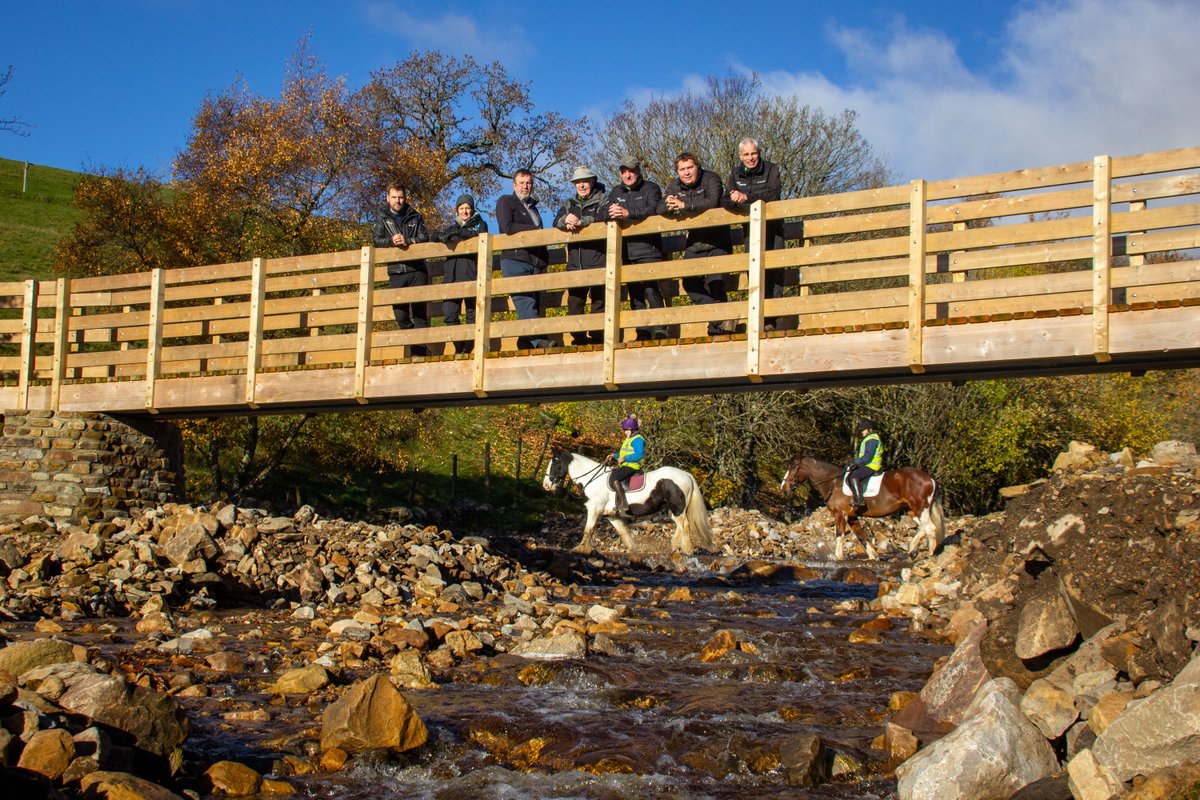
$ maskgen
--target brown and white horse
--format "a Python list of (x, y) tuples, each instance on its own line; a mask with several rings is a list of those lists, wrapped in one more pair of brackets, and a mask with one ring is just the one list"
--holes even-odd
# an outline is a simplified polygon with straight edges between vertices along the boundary
[[(903, 467), (882, 472), (877, 494), (865, 498), (866, 509), (860, 516), (881, 517), (906, 509), (918, 522), (918, 530), (908, 545), (908, 552), (913, 552), (923, 537), (927, 541), (929, 556), (933, 555), (945, 536), (945, 523), (940, 487), (929, 473), (913, 467)], [(834, 516), (837, 535), (835, 557), (840, 561), (844, 554), (843, 539), (848, 529), (852, 529), (872, 560), (878, 557), (875, 547), (862, 532), (859, 516), (843, 486), (844, 471), (836, 465), (808, 456), (795, 455), (789, 460), (787, 470), (780, 487), (787, 493), (807, 480), (812, 483)]]

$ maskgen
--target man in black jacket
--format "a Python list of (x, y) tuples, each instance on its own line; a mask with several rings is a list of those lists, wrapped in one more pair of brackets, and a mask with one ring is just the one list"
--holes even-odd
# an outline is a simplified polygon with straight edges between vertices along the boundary
[[(620, 158), (619, 167), (621, 184), (610, 192), (601, 210), (600, 219), (637, 221), (656, 214), (662, 195), (661, 189), (656, 183), (643, 179), (640, 161), (635, 157), (627, 155)], [(623, 260), (625, 264), (649, 263), (662, 260), (659, 234), (643, 236), (622, 237)], [(631, 304), (634, 309), (664, 308), (662, 294), (656, 282), (647, 281), (627, 284)], [(637, 329), (637, 339), (664, 339), (669, 336), (665, 325)]]
[[(774, 164), (762, 158), (759, 143), (755, 138), (745, 137), (739, 144), (739, 164), (733, 166), (722, 203), (727, 209), (747, 213), (750, 205), (757, 200), (773, 202), (781, 199), (782, 189), (779, 168)], [(766, 229), (766, 249), (782, 249), (784, 245), (782, 219), (768, 222)], [(784, 296), (781, 270), (767, 270), (765, 280), (764, 293), (766, 297), (775, 298)], [(768, 320), (766, 330), (773, 330), (777, 324), (777, 320)]]
[[(512, 234), (524, 231), (542, 229), (544, 225), (533, 192), (533, 173), (523, 168), (516, 171), (513, 178), (513, 194), (501, 196), (497, 203), (496, 212), (498, 229), (501, 234)], [(500, 254), (501, 274), (506, 277), (541, 274), (546, 271), (548, 257), (545, 247), (509, 249)], [(519, 320), (532, 319), (540, 316), (542, 302), (541, 293), (512, 293), (511, 298)], [(517, 337), (518, 349), (542, 348), (554, 346), (554, 341), (544, 337)]]
[[(398, 247), (404, 249), (413, 244), (430, 241), (422, 215), (406, 203), (406, 187), (394, 181), (387, 186), (387, 205), (376, 213), (372, 231), (373, 244), (377, 247)], [(403, 288), (427, 285), (428, 279), (424, 260), (389, 263), (387, 269), (390, 288)], [(424, 311), (426, 303), (394, 303), (393, 312), (399, 328), (403, 330), (428, 326)], [(428, 351), (425, 345), (413, 345), (410, 352), (414, 356), (427, 356)]]
[[(660, 214), (680, 218), (691, 216), (718, 207), (722, 201), (723, 187), (716, 173), (702, 169), (694, 153), (682, 152), (675, 160), (676, 177), (668, 185), (658, 208)], [(689, 230), (684, 259), (705, 258), (730, 254), (732, 244), (728, 225)], [(682, 286), (695, 305), (727, 302), (725, 274), (709, 274), (683, 277)], [(736, 328), (735, 321), (709, 321), (708, 334), (733, 333)]]
[[(487, 224), (476, 211), (474, 198), (469, 193), (458, 196), (455, 205), (455, 216), (449, 225), (435, 236), (440, 242), (455, 248), (459, 242), (471, 239), (488, 230)], [(443, 283), (468, 282), (474, 285), (477, 278), (478, 257), (476, 253), (447, 256), (443, 270)], [(456, 298), (443, 301), (442, 305), (444, 324), (448, 326), (459, 324), (459, 317), (465, 302), (465, 322), (469, 327), (475, 324), (475, 301), (473, 297), (462, 299)], [(471, 338), (455, 341), (455, 353), (472, 353), (474, 344), (472, 332)]]
[[(597, 221), (605, 201), (606, 186), (599, 182), (595, 173), (585, 166), (577, 166), (571, 179), (577, 194), (565, 202), (555, 218), (554, 224), (556, 228), (569, 232), (577, 232)], [(606, 263), (605, 240), (601, 239), (568, 244), (567, 270), (603, 269)], [(568, 288), (568, 315), (584, 314), (590, 294), (591, 313), (603, 313), (605, 306), (605, 288), (602, 282), (597, 285)], [(573, 334), (573, 343), (578, 344), (603, 344), (603, 332), (595, 330)]]

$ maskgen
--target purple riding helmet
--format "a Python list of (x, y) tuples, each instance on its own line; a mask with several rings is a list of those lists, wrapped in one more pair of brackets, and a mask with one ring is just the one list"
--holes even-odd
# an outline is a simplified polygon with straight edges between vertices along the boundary
[(628, 431), (634, 431), (638, 430), (638, 423), (635, 417), (630, 416), (621, 422), (621, 429)]

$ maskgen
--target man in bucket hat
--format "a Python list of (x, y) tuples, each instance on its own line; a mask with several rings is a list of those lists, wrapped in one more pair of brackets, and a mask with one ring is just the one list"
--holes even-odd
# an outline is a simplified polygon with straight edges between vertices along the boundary
[[(557, 229), (573, 233), (580, 231), (598, 220), (604, 203), (606, 188), (591, 169), (582, 165), (576, 167), (571, 179), (576, 195), (565, 202), (555, 218), (554, 224)], [(604, 269), (606, 260), (605, 239), (568, 243), (567, 270)], [(605, 305), (605, 288), (602, 281), (598, 284), (568, 289), (568, 315), (584, 314), (590, 295), (591, 313), (603, 313)], [(573, 342), (577, 344), (603, 344), (603, 332), (598, 330), (573, 334)]]

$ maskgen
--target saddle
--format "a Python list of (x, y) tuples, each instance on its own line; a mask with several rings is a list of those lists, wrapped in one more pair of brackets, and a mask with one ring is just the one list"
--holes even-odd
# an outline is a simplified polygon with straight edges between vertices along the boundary
[[(862, 493), (863, 498), (876, 496), (879, 492), (883, 477), (883, 472), (875, 474), (868, 478)], [(848, 477), (843, 477), (842, 490), (848, 496), (853, 496)]]
[(645, 476), (643, 472), (637, 472), (621, 483), (626, 492), (641, 490), (645, 484)]

